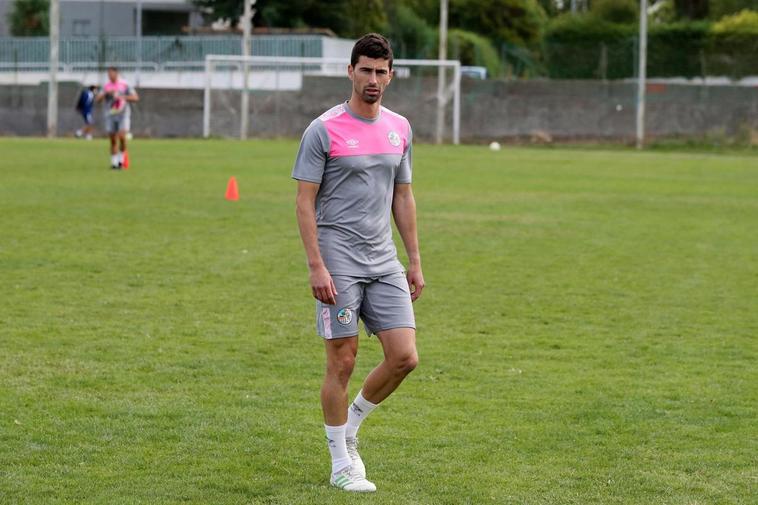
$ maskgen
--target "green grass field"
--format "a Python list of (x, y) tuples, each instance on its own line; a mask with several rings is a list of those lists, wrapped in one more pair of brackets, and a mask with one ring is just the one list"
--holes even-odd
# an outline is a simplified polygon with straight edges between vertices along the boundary
[[(494, 154), (483, 147), (416, 147), (414, 184), (427, 289), (416, 305), (420, 367), (362, 426), (362, 454), (379, 492), (368, 496), (349, 495), (328, 487), (329, 465), (318, 400), (324, 349), (313, 328), (313, 306), (294, 214), (294, 184), (289, 177), (296, 141), (135, 141), (130, 150), (132, 169), (121, 174), (109, 171), (105, 142), (0, 139), (0, 503), (5, 504), (646, 504), (755, 504), (758, 492), (758, 157), (749, 155), (512, 148)], [(363, 337), (351, 396), (382, 353), (377, 341)], [(231, 175), (238, 179), (242, 200), (228, 203), (222, 196)]]

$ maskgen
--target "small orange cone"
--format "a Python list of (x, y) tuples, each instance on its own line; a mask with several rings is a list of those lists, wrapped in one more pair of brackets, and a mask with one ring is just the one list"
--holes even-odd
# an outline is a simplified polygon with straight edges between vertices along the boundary
[(239, 195), (237, 182), (235, 177), (233, 176), (229, 179), (227, 187), (225, 198), (230, 201), (235, 201), (239, 200)]
[(123, 155), (122, 167), (124, 170), (128, 170), (129, 166), (129, 161), (128, 152), (124, 150)]

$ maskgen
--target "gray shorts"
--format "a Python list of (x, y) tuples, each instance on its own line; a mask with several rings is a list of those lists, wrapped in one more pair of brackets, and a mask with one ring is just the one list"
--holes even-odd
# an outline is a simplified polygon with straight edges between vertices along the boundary
[(327, 339), (350, 337), (358, 335), (358, 318), (362, 320), (368, 334), (377, 333), (381, 331), (396, 328), (415, 328), (415, 319), (410, 294), (410, 290), (405, 275), (401, 272), (378, 277), (360, 277), (333, 275), (332, 278), (337, 291), (336, 304), (330, 305), (316, 301), (316, 321), (318, 334)]
[(116, 134), (120, 132), (129, 132), (130, 128), (130, 116), (125, 114), (119, 114), (117, 115), (110, 115), (106, 116), (105, 121), (105, 128), (107, 133), (112, 134)]

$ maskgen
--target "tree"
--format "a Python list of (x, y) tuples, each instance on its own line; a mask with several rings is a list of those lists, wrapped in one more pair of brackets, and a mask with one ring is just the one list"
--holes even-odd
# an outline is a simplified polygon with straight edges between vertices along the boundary
[(450, 23), (452, 27), (460, 27), (488, 38), (497, 44), (505, 42), (521, 46), (533, 46), (540, 40), (547, 17), (537, 0), (451, 0), (450, 7)]
[(591, 13), (599, 18), (613, 23), (628, 24), (637, 22), (638, 18), (639, 7), (636, 0), (595, 0), (592, 4)]
[(703, 19), (707, 17), (709, 9), (708, 0), (674, 0), (675, 9), (678, 17), (689, 19)]
[(758, 12), (758, 0), (709, 0), (709, 17), (714, 20), (718, 20), (725, 16), (736, 14), (744, 10), (749, 10)]
[(395, 57), (400, 58), (435, 58), (437, 53), (438, 36), (436, 27), (431, 25), (412, 8), (404, 3), (385, 0), (388, 23), (388, 28), (385, 34), (392, 44)]
[[(253, 21), (256, 26), (283, 28), (328, 28), (340, 36), (357, 37), (371, 31), (382, 31), (386, 29), (387, 22), (382, 0), (334, 0), (330, 2), (315, 0), (258, 0), (255, 5), (256, 13)], [(234, 22), (240, 17), (243, 11), (243, 0), (192, 0), (197, 6), (210, 10), (205, 17), (213, 20), (222, 19)]]
[(12, 36), (46, 36), (49, 32), (49, 0), (15, 0), (8, 16)]

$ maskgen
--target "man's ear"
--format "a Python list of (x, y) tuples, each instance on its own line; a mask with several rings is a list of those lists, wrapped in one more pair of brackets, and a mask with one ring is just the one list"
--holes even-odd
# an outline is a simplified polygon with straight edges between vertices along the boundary
[(348, 76), (351, 81), (353, 80), (353, 76), (354, 70), (353, 66), (350, 63), (347, 68), (348, 72)]

